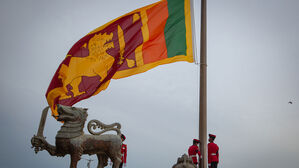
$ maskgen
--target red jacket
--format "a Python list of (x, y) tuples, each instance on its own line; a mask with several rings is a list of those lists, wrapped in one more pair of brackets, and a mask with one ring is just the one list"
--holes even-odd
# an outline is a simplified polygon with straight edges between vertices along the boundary
[(126, 144), (122, 144), (121, 150), (122, 158), (121, 156), (122, 162), (122, 163), (126, 163), (127, 153), (127, 145)]
[(192, 159), (194, 164), (195, 164), (199, 163), (197, 162), (197, 158), (196, 154), (198, 154), (198, 155), (201, 159), (201, 154), (199, 150), (199, 147), (197, 145), (193, 145), (189, 147), (188, 152), (189, 155)]
[(213, 143), (209, 143), (208, 146), (208, 163), (215, 162), (219, 162), (219, 149), (218, 145), (212, 142)]

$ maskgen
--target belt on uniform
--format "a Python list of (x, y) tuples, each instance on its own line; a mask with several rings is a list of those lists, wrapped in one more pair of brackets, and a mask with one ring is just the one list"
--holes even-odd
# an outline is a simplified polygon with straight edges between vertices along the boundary
[(216, 156), (216, 153), (211, 153), (212, 156)]

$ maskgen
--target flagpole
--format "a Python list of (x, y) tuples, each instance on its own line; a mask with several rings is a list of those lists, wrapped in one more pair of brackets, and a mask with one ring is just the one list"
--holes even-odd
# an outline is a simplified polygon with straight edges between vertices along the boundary
[(199, 127), (199, 138), (201, 142), (200, 149), (202, 155), (201, 168), (207, 168), (207, 57), (207, 25), (206, 4), (206, 0), (201, 0), (201, 23), (200, 44), (200, 87), (199, 92), (200, 90), (199, 97)]
[(197, 38), (195, 21), (195, 0), (191, 0), (191, 7), (192, 31), (193, 51), (193, 55), (195, 64), (199, 64), (200, 62), (200, 70), (199, 74), (200, 78), (199, 99), (199, 138), (201, 142), (200, 149), (202, 156), (202, 160), (200, 166), (202, 168), (207, 168), (207, 63), (206, 59), (207, 55), (207, 37), (206, 33), (207, 27), (206, 4), (206, 0), (201, 0), (201, 22), (200, 43), (200, 61), (198, 58), (198, 53), (196, 39)]

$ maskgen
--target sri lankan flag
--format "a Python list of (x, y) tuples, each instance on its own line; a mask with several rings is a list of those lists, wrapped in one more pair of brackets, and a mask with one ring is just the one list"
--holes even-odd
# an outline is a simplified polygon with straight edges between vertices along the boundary
[(184, 61), (193, 62), (192, 47), (192, 38), (190, 8), (190, 0), (164, 0), (141, 8), (124, 15), (92, 31), (75, 43), (68, 53), (63, 61), (58, 68), (50, 84), (46, 94), (47, 101), (51, 108), (53, 117), (58, 116), (56, 105), (59, 104), (71, 106), (80, 100), (88, 98), (107, 88), (111, 79), (118, 79), (141, 73), (160, 65), (180, 61)]

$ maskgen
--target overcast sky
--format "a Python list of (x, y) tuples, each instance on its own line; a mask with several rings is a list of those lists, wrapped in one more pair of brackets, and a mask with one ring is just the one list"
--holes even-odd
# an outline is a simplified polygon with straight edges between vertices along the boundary
[[(298, 131), (299, 110), (299, 0), (208, 0), (208, 133), (217, 134), (216, 142), (220, 148), (220, 168), (264, 168), (298, 167), (299, 161)], [(0, 0), (0, 21), (1, 25), (0, 38), (1, 59), (0, 64), (0, 129), (1, 133), (0, 148), (0, 168), (33, 167), (51, 168), (56, 167), (69, 167), (69, 156), (62, 158), (51, 157), (45, 150), (36, 155), (31, 147), (30, 139), (37, 131), (42, 109), (47, 105), (45, 94), (51, 79), (62, 60), (75, 42), (92, 30), (119, 16), (138, 8), (156, 2), (156, 0), (83, 0)], [(107, 90), (89, 99), (79, 102), (75, 106), (89, 108), (88, 120), (97, 119), (105, 123), (120, 122), (122, 126), (122, 132), (127, 136), (128, 154), (127, 168), (168, 168), (175, 164), (178, 157), (187, 152), (193, 138), (198, 138), (198, 66), (187, 62), (180, 62), (157, 67), (145, 73), (118, 80), (112, 80)], [(55, 145), (55, 136), (61, 124), (48, 115), (44, 133), (50, 143)], [(87, 160), (80, 160), (78, 167), (86, 167)], [(84, 155), (84, 158), (96, 159), (95, 155), (91, 157)], [(97, 161), (92, 161), (92, 167), (96, 167)]]

